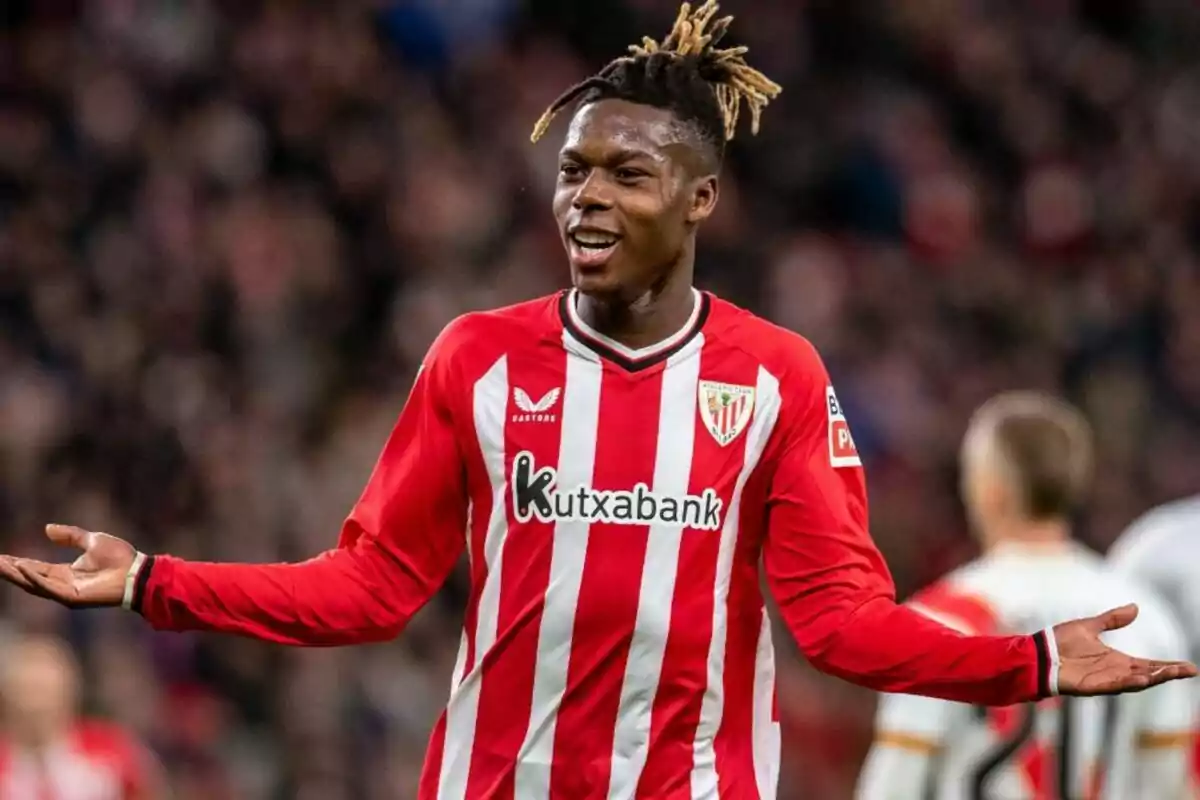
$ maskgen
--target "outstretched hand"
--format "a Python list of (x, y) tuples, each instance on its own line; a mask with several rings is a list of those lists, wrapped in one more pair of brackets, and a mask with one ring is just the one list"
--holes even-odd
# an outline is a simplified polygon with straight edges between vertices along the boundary
[(88, 531), (72, 526), (50, 524), (46, 528), (46, 536), (56, 545), (72, 547), (84, 551), (72, 564), (52, 563), (0, 554), (0, 577), (31, 594), (50, 599), (72, 608), (87, 607), (118, 606), (122, 603), (126, 578), (137, 554), (135, 548), (128, 542), (108, 534)]
[(1132, 604), (1111, 610), (1097, 616), (1056, 625), (1053, 630), (1059, 653), (1058, 691), (1062, 695), (1090, 696), (1140, 691), (1167, 681), (1197, 676), (1197, 667), (1189, 662), (1152, 660), (1132, 657), (1105, 645), (1100, 637), (1101, 633), (1126, 627), (1134, 621), (1138, 614), (1137, 606)]

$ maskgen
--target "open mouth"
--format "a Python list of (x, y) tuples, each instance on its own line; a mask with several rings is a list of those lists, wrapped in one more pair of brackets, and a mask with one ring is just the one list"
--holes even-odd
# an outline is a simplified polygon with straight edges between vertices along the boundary
[(614, 246), (620, 238), (615, 234), (600, 232), (579, 230), (570, 234), (571, 240), (578, 246), (586, 250), (601, 250)]
[(618, 246), (620, 239), (618, 235), (606, 232), (578, 230), (568, 234), (569, 249), (572, 261), (582, 267), (593, 267), (602, 266), (611, 256)]

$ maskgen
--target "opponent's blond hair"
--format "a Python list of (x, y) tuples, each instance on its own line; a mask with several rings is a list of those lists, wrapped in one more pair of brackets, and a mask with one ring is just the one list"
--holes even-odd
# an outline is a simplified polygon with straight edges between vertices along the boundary
[(1066, 401), (1040, 392), (1014, 391), (998, 395), (981, 406), (972, 418), (970, 435), (990, 437), (1000, 467), (1007, 473), (1030, 518), (1043, 519), (1069, 516), (1081, 506), (1089, 492), (1094, 466), (1094, 445), (1092, 429), (1082, 412)]

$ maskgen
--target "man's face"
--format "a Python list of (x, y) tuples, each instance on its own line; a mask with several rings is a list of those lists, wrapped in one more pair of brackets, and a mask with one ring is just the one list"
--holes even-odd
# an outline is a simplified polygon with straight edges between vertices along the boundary
[(585, 294), (633, 299), (654, 288), (679, 260), (693, 227), (709, 215), (716, 203), (716, 179), (703, 169), (701, 157), (681, 133), (681, 126), (670, 111), (620, 100), (604, 100), (586, 105), (576, 113), (561, 151), (553, 209), (570, 262), (573, 285)]
[(76, 680), (75, 667), (66, 651), (59, 644), (49, 641), (31, 640), (15, 646), (7, 653), (0, 686), (4, 703), (5, 721), (11, 735), (30, 744), (43, 744), (55, 736), (61, 735), (73, 719), (76, 700)]

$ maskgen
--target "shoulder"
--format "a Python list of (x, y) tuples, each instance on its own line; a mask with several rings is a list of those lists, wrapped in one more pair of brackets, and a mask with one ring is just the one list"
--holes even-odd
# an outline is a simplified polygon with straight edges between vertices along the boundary
[(558, 319), (557, 311), (560, 295), (556, 294), (500, 308), (468, 312), (453, 319), (444, 328), (435, 342), (433, 349), (439, 356), (460, 355), (463, 349), (496, 342), (509, 343), (522, 337), (540, 337), (553, 334), (561, 330), (561, 323)]
[(1138, 605), (1138, 617), (1131, 626), (1123, 631), (1114, 631), (1114, 639), (1125, 632), (1130, 640), (1129, 648), (1140, 648), (1149, 656), (1167, 659), (1182, 659), (1188, 656), (1188, 638), (1182, 623), (1166, 600), (1156, 588), (1140, 580), (1135, 580), (1123, 575), (1110, 575), (1114, 588), (1112, 597), (1126, 598)]
[(907, 604), (912, 608), (955, 630), (970, 635), (993, 634), (1005, 628), (1000, 607), (988, 581), (989, 571), (983, 562), (975, 561), (957, 569), (913, 595)]
[(713, 298), (711, 326), (705, 330), (728, 355), (745, 360), (757, 368), (769, 391), (758, 399), (763, 408), (773, 406), (778, 422), (773, 433), (779, 449), (772, 450), (770, 459), (782, 457), (797, 445), (807, 452), (814, 447), (828, 450), (829, 464), (836, 468), (861, 468), (862, 462), (845, 413), (836, 394), (828, 371), (815, 345), (803, 335), (775, 324), (729, 302)]
[(786, 438), (796, 435), (806, 437), (824, 426), (817, 421), (828, 418), (831, 422), (844, 418), (832, 387), (832, 383), (822, 359), (815, 346), (803, 335), (782, 327), (724, 300), (713, 298), (712, 323), (705, 331), (729, 357), (744, 359), (759, 370), (760, 379), (765, 377), (779, 403), (780, 427)]
[(141, 745), (133, 736), (120, 726), (103, 720), (89, 719), (80, 722), (73, 731), (73, 738), (77, 748), (81, 751), (95, 757), (114, 759), (125, 761), (137, 755), (141, 749)]
[(816, 347), (803, 335), (782, 327), (730, 302), (710, 295), (712, 306), (712, 335), (719, 338), (724, 345), (740, 351), (758, 362), (782, 382), (793, 382), (797, 380), (811, 380), (815, 377), (824, 382), (825, 368)]
[(443, 329), (431, 347), (422, 365), (422, 370), (437, 370), (461, 377), (471, 373), (482, 373), (503, 355), (515, 348), (561, 337), (561, 324), (557, 310), (561, 295), (555, 294), (500, 308), (468, 312), (453, 319)]
[[(102, 720), (88, 719), (79, 722), (73, 732), (74, 747), (95, 763), (104, 764), (118, 775), (128, 789), (137, 789), (139, 794), (159, 785), (162, 777), (161, 766), (152, 750), (134, 735), (122, 727)], [(154, 791), (150, 796), (158, 796)]]
[(1158, 506), (1140, 516), (1121, 534), (1108, 553), (1109, 560), (1117, 566), (1137, 572), (1168, 572), (1185, 566), (1191, 560), (1179, 551), (1183, 548), (1200, 550), (1200, 540), (1191, 535), (1200, 521), (1200, 497), (1193, 497)]

